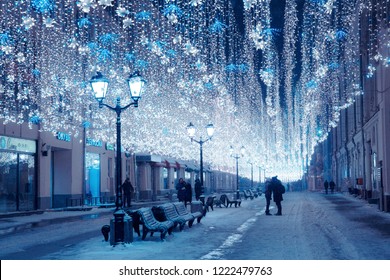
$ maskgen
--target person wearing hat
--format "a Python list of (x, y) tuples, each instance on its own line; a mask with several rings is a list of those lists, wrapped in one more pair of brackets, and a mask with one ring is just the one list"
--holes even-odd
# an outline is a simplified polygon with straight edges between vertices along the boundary
[(271, 180), (271, 184), (273, 192), (273, 198), (275, 203), (277, 207), (277, 213), (274, 215), (281, 216), (282, 214), (282, 208), (281, 201), (283, 201), (283, 196), (281, 195), (285, 193), (285, 188), (277, 177), (278, 176), (274, 176)]

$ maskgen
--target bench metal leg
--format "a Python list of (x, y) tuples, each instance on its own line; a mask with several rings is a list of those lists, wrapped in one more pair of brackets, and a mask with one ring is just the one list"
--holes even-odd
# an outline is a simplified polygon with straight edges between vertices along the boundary
[(144, 226), (142, 233), (142, 240), (144, 240), (145, 239), (148, 232), (148, 231)]

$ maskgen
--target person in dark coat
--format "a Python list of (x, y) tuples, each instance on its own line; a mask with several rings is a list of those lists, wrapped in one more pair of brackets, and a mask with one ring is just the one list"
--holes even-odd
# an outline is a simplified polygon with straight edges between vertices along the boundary
[(278, 209), (276, 214), (275, 215), (281, 216), (282, 214), (282, 210), (281, 201), (283, 201), (283, 197), (282, 194), (285, 193), (285, 188), (282, 184), (280, 180), (276, 176), (271, 178), (271, 183), (273, 194), (273, 198), (276, 205)]
[(186, 207), (187, 203), (191, 203), (192, 201), (192, 187), (190, 183), (186, 183), (185, 190), (185, 200), (184, 202)]
[(123, 206), (126, 207), (131, 207), (131, 198), (134, 191), (134, 189), (131, 183), (129, 178), (126, 178), (123, 184), (122, 183), (123, 199)]
[(335, 182), (332, 180), (329, 184), (330, 189), (332, 194), (334, 193), (335, 186)]
[(269, 180), (267, 180), (265, 184), (265, 191), (266, 207), (265, 215), (272, 215), (269, 210), (270, 204), (272, 197), (272, 188), (271, 181)]
[(325, 180), (324, 185), (325, 193), (328, 194), (328, 192), (329, 184), (327, 180)]
[(178, 184), (176, 185), (177, 195), (179, 202), (184, 202), (185, 200), (186, 186), (186, 182), (182, 179), (184, 178), (180, 178)]
[(202, 193), (202, 187), (201, 183), (199, 179), (196, 179), (195, 182), (195, 197), (197, 201), (199, 200), (200, 196)]

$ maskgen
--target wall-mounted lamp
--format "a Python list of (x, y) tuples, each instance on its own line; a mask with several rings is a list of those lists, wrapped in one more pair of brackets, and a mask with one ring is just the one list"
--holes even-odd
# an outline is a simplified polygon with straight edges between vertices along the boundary
[(51, 148), (51, 146), (46, 144), (47, 143), (43, 143), (41, 148), (41, 152), (42, 156), (48, 156), (48, 152)]

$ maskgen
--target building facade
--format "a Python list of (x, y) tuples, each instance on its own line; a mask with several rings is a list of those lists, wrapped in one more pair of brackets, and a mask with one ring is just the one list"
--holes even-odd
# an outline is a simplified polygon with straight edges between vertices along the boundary
[(320, 157), (323, 163), (323, 168), (315, 174), (311, 172), (311, 177), (318, 176), (320, 180), (310, 188), (314, 190), (322, 190), (324, 180), (334, 180), (340, 191), (344, 191), (366, 200), (370, 203), (376, 203), (382, 211), (390, 212), (390, 146), (388, 140), (390, 136), (390, 38), (389, 32), (390, 28), (389, 18), (390, 8), (387, 1), (375, 0), (367, 2), (375, 8), (363, 10), (360, 15), (356, 17), (355, 28), (359, 34), (358, 43), (355, 47), (359, 48), (360, 60), (360, 81), (363, 94), (356, 96), (353, 105), (340, 112), (340, 120), (338, 126), (330, 131), (329, 136), (316, 150), (315, 157)]
[[(115, 178), (115, 145), (96, 139), (88, 138), (84, 130), (79, 133), (85, 136), (76, 138), (65, 131), (59, 131), (55, 134), (39, 131), (39, 124), (30, 127), (26, 124), (19, 124), (9, 123), (0, 125), (0, 212), (29, 211), (39, 209), (54, 209), (77, 206), (95, 206), (114, 202), (116, 193)], [(176, 192), (175, 187), (179, 178), (183, 178), (194, 188), (195, 180), (199, 175), (199, 165), (195, 162), (187, 162), (159, 155), (141, 154), (136, 154), (124, 151), (122, 155), (122, 183), (128, 176), (135, 188), (134, 200), (156, 200), (164, 198), (171, 198)], [(206, 194), (217, 192), (234, 192), (236, 188), (236, 174), (219, 171), (213, 171), (207, 166), (204, 170), (204, 186)]]

